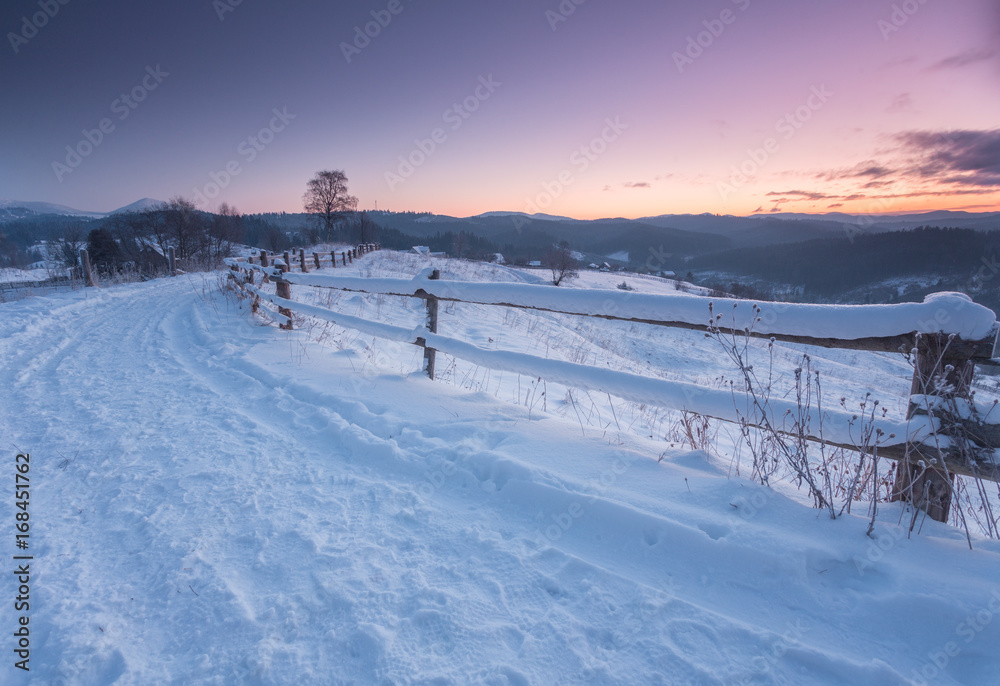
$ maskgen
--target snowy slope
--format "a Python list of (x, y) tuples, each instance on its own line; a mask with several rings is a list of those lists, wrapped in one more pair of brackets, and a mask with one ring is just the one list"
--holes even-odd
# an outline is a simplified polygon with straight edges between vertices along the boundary
[[(528, 406), (503, 400), (513, 378), (463, 383), (461, 367), (452, 369), (455, 384), (431, 382), (418, 373), (420, 351), (331, 329), (287, 332), (261, 325), (220, 294), (214, 277), (191, 276), (0, 304), (0, 374), (4, 388), (0, 424), (6, 451), (32, 454), (32, 673), (24, 676), (4, 662), (0, 682), (43, 684), (902, 684), (917, 683), (980, 684), (996, 682), (1000, 622), (987, 621), (1000, 609), (1000, 544), (977, 539), (971, 552), (958, 531), (927, 521), (921, 535), (908, 539), (899, 527), (900, 508), (884, 506), (873, 542), (860, 515), (834, 521), (786, 496), (724, 473), (728, 463), (700, 452), (664, 451), (663, 441), (587, 425), (557, 400)], [(442, 307), (442, 327), (486, 341), (497, 333), (511, 349), (566, 351), (595, 332), (569, 329), (555, 314), (522, 321)], [(614, 364), (630, 365), (664, 343), (664, 337), (624, 325), (612, 331)], [(420, 317), (413, 303), (366, 302), (346, 295), (334, 304), (375, 318)], [(682, 362), (690, 348), (665, 346), (661, 360), (714, 374), (710, 359)], [(848, 358), (830, 361), (831, 375), (845, 385), (858, 368)], [(13, 501), (0, 501), (5, 540), (12, 541)], [(895, 374), (904, 386), (903, 365), (882, 355), (871, 364)], [(0, 575), (2, 598), (15, 595), (13, 574)], [(515, 281), (522, 277), (498, 269), (493, 278)]]

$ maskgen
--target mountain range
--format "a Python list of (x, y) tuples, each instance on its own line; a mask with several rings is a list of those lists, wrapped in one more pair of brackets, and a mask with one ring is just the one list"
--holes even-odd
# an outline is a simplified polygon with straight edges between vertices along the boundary
[(84, 211), (62, 205), (46, 202), (0, 199), (0, 222), (26, 218), (36, 215), (53, 215), (70, 216), (96, 219), (128, 211), (142, 211), (163, 204), (162, 201), (149, 198), (144, 198), (109, 212), (100, 212)]

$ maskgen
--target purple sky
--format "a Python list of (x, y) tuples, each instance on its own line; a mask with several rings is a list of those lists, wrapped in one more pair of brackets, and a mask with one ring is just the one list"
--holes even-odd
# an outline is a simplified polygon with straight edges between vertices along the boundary
[(146, 196), (163, 199), (183, 194), (210, 211), (225, 201), (245, 212), (300, 211), (306, 182), (319, 169), (344, 169), (361, 207), (468, 215), (493, 210), (540, 211), (583, 218), (702, 212), (741, 214), (772, 211), (885, 213), (935, 209), (1000, 210), (1000, 10), (992, 0), (940, 0), (807, 2), (752, 0), (689, 1), (606, 0), (518, 2), (399, 0), (356, 2), (229, 0), (159, 3), (14, 0), (1, 11), (0, 198), (56, 202), (86, 210), (107, 211)]

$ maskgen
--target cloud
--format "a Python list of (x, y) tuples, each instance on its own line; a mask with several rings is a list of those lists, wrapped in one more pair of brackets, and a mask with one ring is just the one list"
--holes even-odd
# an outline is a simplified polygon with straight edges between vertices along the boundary
[(627, 188), (649, 188), (652, 186), (647, 182), (626, 182), (621, 185)]
[(888, 113), (912, 112), (914, 103), (913, 99), (910, 93), (903, 93), (895, 97), (887, 108)]
[(931, 71), (951, 69), (958, 69), (981, 62), (989, 60), (996, 55), (996, 51), (991, 49), (980, 49), (974, 48), (964, 52), (948, 57), (927, 67), (927, 71)]
[(838, 208), (843, 206), (843, 203), (837, 202), (839, 203), (835, 203), (828, 205), (828, 209), (833, 209)]
[(816, 177), (826, 181), (841, 180), (845, 178), (871, 178), (876, 179), (886, 177), (894, 174), (898, 171), (875, 160), (867, 160), (857, 164), (853, 167), (833, 170), (827, 170), (816, 174)]
[(1000, 128), (988, 130), (912, 130), (883, 135), (879, 148), (873, 151), (873, 156), (849, 167), (821, 169), (798, 175), (799, 181), (789, 180), (785, 190), (769, 191), (766, 195), (773, 208), (784, 206), (806, 206), (816, 202), (827, 201), (829, 208), (857, 204), (879, 205), (882, 212), (896, 201), (950, 199), (950, 205), (959, 204), (959, 196), (1000, 197)]
[(901, 145), (902, 151), (910, 156), (908, 173), (924, 179), (930, 179), (952, 184), (983, 187), (1000, 187), (1000, 129), (985, 131), (962, 130), (938, 132), (934, 131), (914, 131), (898, 134), (894, 137)]
[(923, 130), (906, 131), (887, 136), (889, 144), (876, 153), (878, 159), (868, 159), (851, 167), (821, 170), (813, 173), (811, 178), (824, 182), (825, 192), (788, 191), (771, 195), (796, 195), (803, 199), (835, 199), (847, 201), (862, 198), (859, 192), (893, 188), (906, 189), (904, 194), (872, 195), (873, 199), (922, 197), (994, 193), (1000, 190), (1000, 129), (939, 131)]
[[(766, 196), (798, 196), (801, 198), (812, 200), (834, 199), (838, 196), (832, 196), (817, 192), (797, 190), (792, 190), (788, 191), (772, 191), (767, 193)], [(786, 198), (777, 202), (786, 202), (791, 199)]]

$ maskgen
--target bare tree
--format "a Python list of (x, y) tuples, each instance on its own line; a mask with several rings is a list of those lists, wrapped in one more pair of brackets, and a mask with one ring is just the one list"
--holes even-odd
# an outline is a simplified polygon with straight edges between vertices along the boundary
[(332, 241), (333, 227), (335, 223), (356, 210), (358, 199), (348, 194), (346, 174), (341, 170), (326, 170), (318, 172), (307, 184), (307, 190), (303, 197), (304, 207), (306, 211), (315, 215), (321, 224), (325, 227), (328, 241)]
[(178, 196), (170, 200), (166, 205), (163, 212), (166, 224), (166, 228), (176, 247), (178, 258), (187, 259), (194, 257), (206, 246), (207, 238), (203, 220), (193, 201)]
[(376, 222), (371, 219), (367, 212), (363, 212), (358, 215), (358, 231), (361, 244), (375, 242), (378, 237), (380, 227)]
[(212, 257), (213, 261), (220, 261), (224, 258), (230, 256), (232, 249), (232, 245), (240, 240), (243, 232), (242, 228), (243, 218), (235, 207), (231, 207), (226, 203), (222, 203), (212, 220), (208, 228)]
[(578, 276), (577, 268), (578, 266), (577, 260), (572, 256), (572, 252), (569, 247), (568, 242), (562, 241), (558, 247), (551, 248), (547, 253), (543, 261), (544, 266), (548, 267), (551, 271), (552, 277), (552, 282), (555, 286), (559, 286), (563, 281), (570, 280)]
[(462, 258), (467, 236), (466, 231), (461, 231), (455, 235), (452, 242), (455, 255), (458, 259)]
[(79, 255), (79, 251), (86, 246), (86, 239), (80, 226), (71, 225), (64, 228), (61, 235), (57, 240), (53, 257), (59, 260), (65, 267), (74, 268), (78, 267)]
[(137, 262), (147, 242), (147, 231), (141, 217), (136, 212), (124, 212), (112, 215), (104, 221), (103, 227), (109, 231), (119, 244), (124, 262)]

